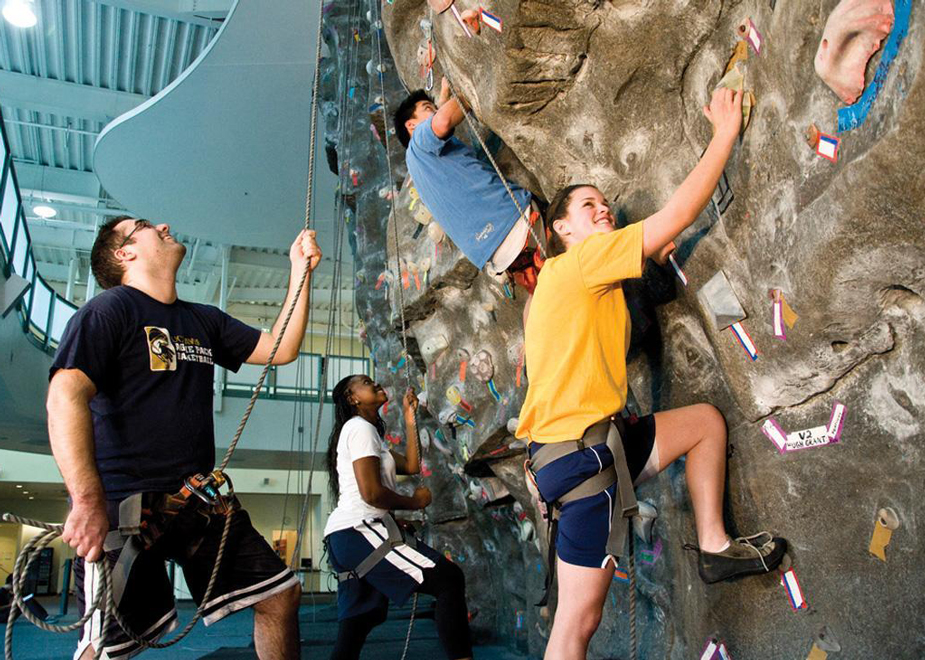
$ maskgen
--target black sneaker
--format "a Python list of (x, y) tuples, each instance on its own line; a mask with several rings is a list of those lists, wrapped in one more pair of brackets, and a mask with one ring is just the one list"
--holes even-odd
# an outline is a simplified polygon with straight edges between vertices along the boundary
[(768, 532), (761, 532), (755, 535), (734, 539), (726, 549), (718, 553), (706, 552), (698, 549), (698, 561), (699, 575), (704, 582), (710, 584), (743, 576), (768, 573), (773, 570), (781, 563), (787, 548), (786, 539), (771, 536)]

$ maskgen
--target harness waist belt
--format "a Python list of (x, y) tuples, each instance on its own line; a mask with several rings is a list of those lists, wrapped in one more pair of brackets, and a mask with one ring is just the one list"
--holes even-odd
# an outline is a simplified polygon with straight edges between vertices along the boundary
[(638, 515), (638, 505), (623, 445), (622, 438), (625, 428), (623, 419), (618, 414), (612, 419), (606, 419), (593, 425), (587, 429), (581, 439), (554, 443), (543, 444), (528, 462), (528, 467), (534, 474), (542, 468), (563, 457), (586, 448), (606, 443), (614, 459), (614, 464), (587, 479), (552, 502), (546, 503), (550, 506), (549, 519), (549, 565), (546, 583), (546, 591), (539, 605), (546, 604), (555, 564), (555, 537), (560, 508), (564, 504), (600, 493), (616, 482), (618, 505), (613, 507), (610, 529), (605, 547), (606, 553), (618, 561), (623, 554), (631, 517)]
[(341, 582), (351, 579), (361, 579), (367, 574), (396, 547), (403, 544), (412, 547), (416, 545), (413, 540), (406, 542), (394, 518), (389, 514), (380, 519), (386, 529), (388, 534), (386, 539), (373, 550), (355, 569), (338, 573), (337, 580)]

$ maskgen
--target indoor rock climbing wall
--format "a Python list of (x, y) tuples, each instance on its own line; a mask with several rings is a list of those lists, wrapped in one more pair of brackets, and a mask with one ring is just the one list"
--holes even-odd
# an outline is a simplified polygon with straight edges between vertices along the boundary
[[(435, 93), (444, 74), (471, 103), (482, 135), (510, 177), (546, 200), (567, 183), (593, 182), (612, 200), (622, 222), (637, 222), (660, 208), (696, 162), (711, 137), (701, 109), (719, 82), (750, 92), (750, 117), (710, 206), (678, 242), (677, 271), (649, 265), (630, 302), (635, 329), (629, 376), (637, 410), (645, 413), (707, 400), (724, 412), (729, 426), (728, 525), (735, 532), (771, 531), (790, 539), (791, 571), (706, 587), (683, 543), (697, 541), (681, 466), (674, 466), (639, 491), (659, 512), (651, 540), (637, 544), (641, 657), (698, 658), (714, 635), (737, 658), (815, 656), (916, 658), (925, 655), (923, 545), (919, 536), (925, 408), (925, 336), (925, 78), (921, 75), (925, 13), (921, 2), (878, 0), (706, 3), (555, 2), (491, 0), (479, 33), (468, 36), (451, 11), (433, 15), (424, 0), (397, 0), (393, 3), (331, 3), (326, 14), (328, 48), (324, 84), (329, 151), (356, 238), (357, 296), (379, 378), (396, 398), (386, 414), (392, 440), (401, 441), (399, 398), (408, 377), (425, 393), (426, 484), (436, 492), (427, 527), (431, 542), (466, 569), (476, 631), (542, 655), (550, 614), (533, 606), (541, 594), (545, 538), (521, 478), (524, 446), (509, 434), (527, 386), (521, 323), (524, 295), (489, 279), (461, 257), (417, 198), (399, 146), (382, 115), (428, 79), (419, 57), (432, 25)], [(591, 652), (593, 658), (627, 657), (628, 586), (617, 574)], [(480, 10), (473, 0), (458, 0), (457, 10)], [(384, 142), (389, 138), (393, 160), (390, 180)], [(471, 128), (459, 127), (458, 136), (472, 143)], [(402, 322), (409, 331), (407, 353), (401, 342)]]

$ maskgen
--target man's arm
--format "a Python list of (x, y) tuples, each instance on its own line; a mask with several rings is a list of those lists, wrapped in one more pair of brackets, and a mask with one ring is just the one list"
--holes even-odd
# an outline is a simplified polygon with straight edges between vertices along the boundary
[(310, 280), (311, 273), (317, 266), (321, 259), (322, 254), (315, 240), (315, 230), (303, 230), (297, 237), (290, 249), (291, 270), (287, 293), (279, 315), (270, 333), (262, 333), (254, 350), (245, 361), (250, 364), (265, 364), (276, 341), (280, 334), (285, 315), (291, 305), (307, 262), (309, 271), (292, 315), (273, 360), (273, 364), (286, 364), (296, 360), (305, 334), (308, 315)]
[(694, 222), (711, 198), (738, 136), (742, 119), (742, 93), (720, 88), (714, 92), (710, 105), (703, 111), (714, 127), (714, 135), (703, 157), (661, 210), (643, 221), (643, 258), (656, 257), (667, 258), (659, 252), (684, 230)]
[(53, 454), (72, 500), (72, 505), (64, 526), (62, 540), (75, 548), (77, 555), (93, 563), (102, 556), (103, 545), (109, 526), (102, 484), (95, 464), (93, 431), (89, 403), (96, 393), (95, 384), (79, 369), (63, 369), (56, 372), (50, 383), (46, 405), (48, 416), (48, 431)]
[(431, 125), (435, 135), (441, 139), (446, 139), (451, 136), (456, 126), (460, 124), (466, 116), (459, 103), (452, 95), (447, 78), (445, 76), (442, 80), (441, 92), (437, 103), (438, 109), (431, 121)]

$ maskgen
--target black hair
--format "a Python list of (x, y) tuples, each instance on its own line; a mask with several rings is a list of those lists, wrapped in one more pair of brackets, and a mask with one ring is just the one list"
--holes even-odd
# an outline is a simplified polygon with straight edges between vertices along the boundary
[[(332, 400), (334, 407), (334, 424), (329, 441), (329, 445), (326, 456), (326, 463), (329, 479), (329, 486), (332, 496), (335, 501), (339, 498), (339, 479), (337, 471), (337, 451), (339, 440), (343, 427), (349, 420), (358, 415), (357, 407), (349, 402), (348, 394), (355, 378), (363, 378), (366, 374), (354, 374), (341, 379), (332, 390)], [(384, 436), (385, 428), (385, 422), (377, 414), (376, 429), (380, 436)]]
[(433, 99), (429, 96), (425, 90), (420, 89), (411, 93), (398, 107), (393, 116), (394, 126), (398, 140), (406, 150), (410, 142), (411, 136), (404, 124), (413, 117), (418, 103), (422, 101), (428, 101), (432, 103)]
[(558, 256), (567, 250), (561, 237), (555, 229), (553, 223), (557, 220), (566, 217), (568, 213), (568, 208), (572, 195), (578, 188), (587, 187), (598, 188), (592, 184), (580, 183), (567, 186), (558, 191), (552, 200), (547, 210), (545, 222), (549, 232), (546, 251), (548, 257)]
[[(91, 269), (95, 278), (103, 289), (109, 289), (120, 285), (124, 272), (124, 268), (114, 254), (125, 237), (115, 229), (121, 222), (135, 218), (129, 215), (119, 215), (109, 220), (101, 226), (99, 230), (91, 250)], [(124, 244), (129, 245), (133, 243), (135, 239), (131, 238)]]

